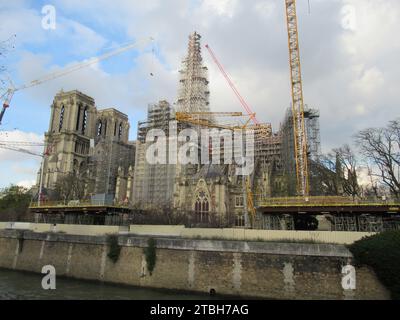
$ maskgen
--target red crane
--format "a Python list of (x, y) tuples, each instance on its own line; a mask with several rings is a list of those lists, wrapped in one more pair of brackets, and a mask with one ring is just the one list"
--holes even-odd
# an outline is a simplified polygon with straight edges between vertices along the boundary
[(241, 104), (243, 106), (247, 113), (251, 118), (255, 125), (259, 125), (260, 124), (258, 120), (256, 119), (255, 114), (247, 103), (241, 95), (232, 81), (226, 72), (224, 68), (217, 58), (213, 51), (207, 43), (205, 46), (212, 58), (225, 78)]

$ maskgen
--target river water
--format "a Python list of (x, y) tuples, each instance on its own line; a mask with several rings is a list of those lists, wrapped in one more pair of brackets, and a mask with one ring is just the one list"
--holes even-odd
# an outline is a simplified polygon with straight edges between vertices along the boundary
[(147, 289), (105, 284), (94, 282), (77, 280), (73, 279), (56, 278), (56, 290), (44, 290), (41, 285), (42, 275), (0, 269), (0, 300), (12, 300), (16, 299), (23, 300), (33, 300), (42, 299), (49, 300), (53, 299), (72, 300), (204, 300), (212, 298), (207, 295), (198, 295), (169, 292)]

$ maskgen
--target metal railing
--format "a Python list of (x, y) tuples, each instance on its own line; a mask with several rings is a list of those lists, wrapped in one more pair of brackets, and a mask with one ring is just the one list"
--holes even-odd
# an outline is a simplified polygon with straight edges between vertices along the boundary
[(126, 204), (116, 203), (113, 201), (96, 200), (86, 201), (74, 200), (76, 201), (41, 201), (40, 204), (36, 202), (32, 202), (29, 207), (29, 208), (33, 209), (34, 208), (59, 208), (66, 207), (70, 208), (93, 207), (104, 207), (102, 206), (121, 208), (128, 208), (130, 207)]
[(259, 195), (255, 195), (255, 202), (257, 207), (283, 207), (298, 206), (315, 207), (338, 206), (365, 206), (369, 207), (372, 206), (390, 206), (392, 205), (396, 207), (400, 206), (400, 200), (396, 199), (359, 199), (350, 197), (330, 196), (321, 196), (299, 197), (274, 198), (270, 198)]

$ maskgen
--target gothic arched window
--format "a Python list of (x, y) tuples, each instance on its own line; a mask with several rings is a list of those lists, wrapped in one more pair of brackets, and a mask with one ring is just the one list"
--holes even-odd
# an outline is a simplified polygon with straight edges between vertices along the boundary
[(88, 118), (88, 107), (86, 106), (83, 113), (82, 131), (82, 134), (85, 134), (87, 126)]
[(196, 220), (199, 222), (209, 222), (209, 212), (210, 208), (209, 201), (207, 197), (205, 192), (201, 191), (203, 192), (199, 192), (199, 194), (196, 200), (195, 205), (195, 210)]
[(80, 121), (81, 109), (81, 105), (79, 105), (78, 108), (77, 118), (76, 125), (76, 131), (80, 130), (79, 129)]
[(97, 136), (101, 136), (102, 132), (102, 122), (100, 119), (97, 126)]
[(73, 173), (76, 175), (78, 173), (79, 167), (79, 163), (77, 159), (74, 159), (73, 162)]
[(59, 129), (59, 133), (63, 127), (63, 123), (64, 119), (65, 108), (64, 105), (63, 105), (60, 111)]
[(104, 130), (103, 135), (106, 136), (107, 134), (107, 120), (105, 120), (104, 123)]
[(121, 139), (122, 135), (122, 121), (119, 126), (118, 137), (119, 141)]

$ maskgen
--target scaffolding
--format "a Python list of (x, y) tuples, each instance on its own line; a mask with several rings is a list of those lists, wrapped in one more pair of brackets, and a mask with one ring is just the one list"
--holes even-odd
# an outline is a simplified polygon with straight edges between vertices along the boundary
[(358, 215), (344, 214), (338, 214), (333, 217), (333, 231), (342, 231), (365, 232), (374, 232), (378, 233), (387, 230), (396, 229), (396, 224), (390, 225), (392, 224), (385, 223), (385, 217), (381, 215), (367, 214)]
[(138, 129), (138, 136), (136, 148), (136, 164), (134, 176), (134, 190), (133, 203), (141, 207), (146, 208), (172, 206), (173, 193), (176, 171), (176, 165), (167, 163), (163, 164), (152, 164), (147, 162), (146, 153), (148, 148), (153, 142), (146, 141), (146, 136), (149, 131), (155, 129), (160, 129), (166, 134), (166, 152), (167, 158), (169, 153), (169, 146), (173, 145), (171, 139), (176, 139), (170, 133), (170, 129), (177, 129), (172, 127), (175, 114), (174, 110), (167, 101), (163, 100), (156, 104), (150, 104), (148, 107), (147, 120), (143, 122), (139, 122)]
[[(296, 171), (295, 146), (293, 130), (293, 119), (292, 110), (288, 109), (280, 129), (280, 136), (282, 140), (281, 145), (281, 157), (283, 173), (287, 179), (287, 191), (289, 196), (296, 196)], [(309, 107), (305, 105), (304, 113), (305, 125), (305, 129), (307, 136), (307, 152), (308, 160), (317, 160), (320, 156), (321, 152), (320, 127), (319, 122), (320, 114), (318, 110)], [(311, 194), (315, 193), (314, 186), (310, 184), (310, 190)], [(312, 169), (312, 161), (310, 163), (310, 171), (314, 170)]]
[(295, 230), (294, 221), (294, 219), (292, 215), (286, 214), (264, 214), (260, 217), (261, 223), (260, 229), (269, 230)]
[(343, 214), (338, 214), (333, 217), (333, 231), (351, 231), (356, 232), (357, 230), (357, 218), (355, 215)]
[(200, 41), (201, 37), (196, 31), (189, 36), (188, 54), (182, 63), (184, 67), (180, 71), (180, 76), (177, 103), (177, 111), (186, 113), (201, 112), (210, 112), (209, 103), (209, 98), (210, 92), (208, 86), (209, 83), (208, 78), (208, 71), (207, 67), (203, 66)]

